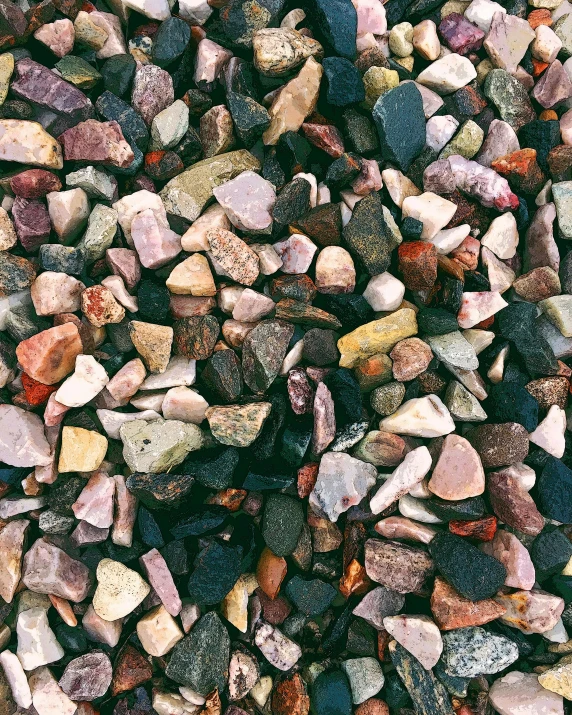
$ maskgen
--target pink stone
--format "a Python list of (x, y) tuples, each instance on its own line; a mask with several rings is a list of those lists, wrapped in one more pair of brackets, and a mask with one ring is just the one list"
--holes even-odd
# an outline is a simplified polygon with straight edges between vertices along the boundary
[(410, 541), (415, 541), (427, 544), (433, 539), (438, 532), (432, 527), (414, 521), (404, 517), (392, 516), (378, 522), (374, 527), (376, 532), (388, 539), (402, 539)]
[(494, 598), (498, 603), (507, 609), (504, 615), (499, 618), (504, 623), (526, 634), (537, 633), (544, 633), (553, 629), (558, 622), (565, 606), (563, 599), (547, 592), (539, 590), (521, 590), (508, 594), (499, 595)]
[(428, 486), (429, 490), (434, 494), (443, 499), (453, 501), (460, 500), (481, 495), (485, 490), (485, 476), (483, 467), (478, 453), (466, 439), (456, 434), (450, 434), (445, 438), (441, 452), (432, 473)]
[(131, 236), (141, 263), (144, 267), (154, 269), (161, 267), (177, 256), (181, 251), (181, 238), (170, 229), (161, 223), (152, 209), (147, 209), (137, 214), (133, 219), (131, 225)]
[(71, 408), (58, 402), (55, 397), (55, 393), (52, 393), (49, 398), (44, 413), (44, 420), (46, 427), (51, 427), (60, 425), (66, 412)]
[(139, 358), (135, 358), (124, 365), (111, 379), (107, 385), (107, 389), (113, 398), (120, 401), (130, 398), (136, 393), (145, 379), (146, 375), (146, 370), (144, 364)]
[(226, 152), (235, 144), (234, 125), (231, 114), (225, 105), (216, 105), (210, 109), (201, 117), (199, 128), (200, 137), (204, 158), (208, 158)]
[[(479, 152), (476, 157), (476, 161), (484, 166), (489, 167), (493, 161), (500, 157), (514, 152), (520, 150), (520, 143), (514, 130), (508, 123), (498, 119), (494, 119), (491, 123), (485, 140)], [(514, 16), (505, 15), (498, 13), (502, 18)]]
[(52, 457), (50, 446), (46, 439), (42, 421), (38, 415), (9, 404), (1, 404), (0, 409), (0, 461), (15, 467), (29, 467), (47, 465), (51, 463)]
[(314, 392), (307, 378), (306, 371), (302, 368), (294, 368), (288, 372), (287, 389), (292, 409), (295, 414), (299, 415), (313, 412)]
[(492, 706), (499, 715), (564, 715), (563, 696), (546, 689), (540, 684), (536, 673), (525, 673), (517, 671), (513, 671), (494, 681), (489, 691), (489, 699)]
[(551, 108), (572, 96), (572, 82), (563, 67), (562, 63), (558, 60), (554, 60), (538, 80), (530, 95), (544, 108)]
[(382, 187), (382, 179), (378, 162), (375, 160), (362, 159), (360, 172), (351, 185), (354, 193), (363, 196), (375, 191), (379, 191)]
[[(514, 74), (520, 62), (523, 58), (530, 44), (534, 40), (536, 35), (527, 21), (514, 15), (502, 12), (495, 12), (484, 46), (495, 67), (503, 69), (510, 74)], [(509, 149), (503, 153), (511, 153)]]
[(508, 305), (499, 292), (486, 291), (480, 292), (471, 292), (463, 293), (462, 297), (461, 308), (457, 316), (458, 320), (459, 326), (464, 329), (472, 328), (482, 321), (493, 316), (498, 312)]
[(233, 309), (232, 316), (235, 320), (247, 322), (254, 322), (260, 320), (271, 312), (275, 307), (274, 301), (270, 298), (249, 288), (245, 288), (242, 292)]
[(115, 647), (119, 641), (122, 629), (123, 619), (108, 621), (103, 619), (97, 615), (91, 603), (82, 619), (82, 626), (91, 640), (107, 644), (111, 647)]
[(231, 51), (208, 39), (204, 38), (199, 43), (196, 54), (195, 61), (194, 80), (198, 87), (203, 90), (210, 91), (221, 70), (226, 63), (234, 55)]
[(447, 159), (455, 181), (456, 187), (460, 190), (475, 198), (484, 206), (488, 208), (493, 207), (500, 211), (518, 208), (519, 204), (518, 197), (512, 192), (506, 179), (498, 174), (493, 170), (474, 161), (468, 160), (458, 155), (453, 155)]
[(128, 289), (131, 290), (137, 285), (141, 277), (141, 265), (136, 251), (125, 248), (111, 248), (106, 250), (106, 262), (113, 274), (122, 277)]
[(315, 284), (319, 292), (325, 294), (353, 293), (356, 281), (356, 273), (353, 259), (347, 250), (339, 246), (327, 246), (319, 252), (315, 268)]
[(149, 582), (155, 591), (159, 596), (167, 612), (174, 617), (180, 613), (182, 607), (182, 603), (175, 585), (170, 571), (164, 559), (157, 549), (153, 549), (140, 558), (141, 565), (145, 570)]
[(113, 500), (115, 489), (115, 480), (102, 471), (98, 471), (92, 475), (76, 501), (72, 506), (72, 509), (76, 518), (81, 519), (98, 528), (103, 529), (110, 527), (113, 522)]
[(131, 103), (134, 109), (141, 115), (147, 126), (151, 126), (152, 121), (157, 114), (171, 105), (175, 99), (172, 79), (168, 72), (153, 64), (147, 64), (139, 67), (136, 71), (132, 90)]
[(80, 547), (103, 542), (108, 538), (109, 532), (109, 528), (101, 528), (95, 527), (83, 519), (71, 534), (70, 538), (76, 546)]
[(34, 32), (34, 37), (48, 47), (56, 56), (61, 58), (70, 52), (73, 48), (75, 37), (74, 25), (70, 20), (66, 18), (42, 25), (39, 29)]
[(209, 406), (208, 402), (196, 391), (184, 386), (170, 388), (166, 394), (162, 403), (162, 412), (165, 419), (172, 419), (199, 425), (206, 418), (206, 411)]
[[(338, 158), (342, 156), (345, 150), (343, 138), (339, 130), (333, 125), (306, 122), (302, 123), (302, 129), (309, 142), (321, 149), (333, 158)], [(375, 0), (376, 3), (380, 0)]]
[(464, 15), (454, 12), (447, 15), (441, 22), (438, 29), (450, 49), (455, 53), (462, 55), (477, 51), (481, 48), (485, 35), (482, 30), (467, 20)]
[(528, 591), (533, 588), (535, 581), (535, 569), (528, 550), (515, 535), (505, 530), (497, 530), (494, 539), (490, 542), (481, 544), (480, 549), (500, 561), (505, 567), (507, 574), (505, 585), (509, 587)]
[(54, 315), (61, 313), (75, 312), (81, 309), (81, 294), (85, 287), (83, 283), (75, 278), (64, 273), (46, 271), (38, 276), (32, 285), (31, 290), (32, 301), (37, 314), (41, 316)]
[(95, 327), (103, 327), (104, 325), (120, 323), (125, 316), (125, 309), (118, 303), (113, 294), (109, 289), (102, 285), (95, 285), (89, 287), (84, 290), (81, 296), (81, 310), (91, 325)]
[(216, 199), (223, 208), (226, 214), (233, 225), (243, 231), (262, 231), (272, 225), (272, 212), (276, 199), (275, 187), (268, 181), (252, 171), (244, 171), (235, 178), (213, 189), (213, 193)]
[(130, 547), (132, 543), (133, 531), (135, 521), (137, 513), (137, 498), (127, 489), (124, 476), (120, 474), (114, 476), (116, 488), (116, 507), (112, 531), (112, 542), (116, 545)]
[(71, 558), (62, 550), (43, 539), (38, 539), (24, 557), (22, 581), (32, 592), (50, 594), (78, 603), (84, 600), (87, 596), (92, 584), (92, 579), (89, 569), (81, 562)]
[(216, 301), (214, 297), (203, 297), (176, 295), (171, 295), (170, 300), (170, 310), (171, 314), (174, 319), (185, 317), (203, 316), (211, 313), (216, 306)]
[(138, 311), (138, 302), (137, 297), (130, 295), (127, 291), (122, 277), (118, 275), (113, 275), (111, 276), (107, 276), (101, 281), (101, 285), (108, 289), (119, 303), (128, 311), (134, 313)]
[(317, 246), (305, 236), (301, 234), (293, 234), (277, 243), (273, 244), (274, 249), (283, 262), (281, 270), (285, 273), (290, 274), (301, 274), (307, 272), (312, 262), (314, 256), (317, 250)]
[(410, 492), (416, 485), (420, 483), (431, 468), (431, 457), (427, 448), (423, 446), (415, 449), (408, 453), (402, 462), (380, 487), (370, 501), (370, 509), (373, 514), (379, 514), (400, 498)]
[(20, 197), (16, 197), (12, 209), (12, 216), (17, 235), (20, 242), (26, 251), (31, 252), (36, 250), (44, 243), (48, 242), (51, 230), (51, 224), (47, 208), (43, 202), (38, 200), (28, 200)]
[(524, 260), (524, 269), (527, 271), (537, 268), (548, 266), (558, 273), (560, 263), (559, 250), (554, 238), (554, 222), (556, 218), (556, 209), (554, 203), (548, 203), (539, 207), (532, 220), (526, 234)]
[(425, 669), (430, 670), (439, 661), (443, 648), (443, 641), (438, 627), (428, 616), (420, 615), (396, 615), (383, 618), (383, 624), (388, 633), (420, 662)]
[(96, 25), (105, 31), (108, 36), (104, 46), (96, 52), (96, 59), (105, 59), (120, 54), (127, 54), (127, 50), (120, 18), (111, 13), (103, 12), (94, 10), (89, 13), (90, 20)]
[(330, 391), (324, 383), (320, 382), (316, 391), (313, 408), (314, 424), (314, 428), (312, 438), (312, 451), (316, 454), (321, 454), (329, 445), (334, 439), (336, 432), (336, 422), (334, 408), (334, 402)]
[(130, 167), (134, 159), (134, 154), (130, 145), (125, 139), (121, 127), (116, 121), (102, 122), (91, 119), (80, 123), (61, 134), (58, 139), (63, 148), (65, 161), (87, 161), (93, 163), (122, 168)]
[(352, 0), (352, 3), (357, 13), (357, 34), (370, 33), (374, 35), (383, 35), (387, 30), (386, 12), (381, 0)]
[(414, 379), (421, 374), (426, 371), (433, 357), (432, 349), (423, 341), (419, 338), (413, 337), (399, 341), (390, 353), (390, 358), (393, 362), (392, 367), (392, 371), (394, 379), (400, 382), (407, 382)]

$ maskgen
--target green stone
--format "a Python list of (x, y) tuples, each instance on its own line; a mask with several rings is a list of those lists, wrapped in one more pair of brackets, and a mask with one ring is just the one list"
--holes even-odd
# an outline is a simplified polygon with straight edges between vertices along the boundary
[(533, 109), (526, 89), (520, 81), (514, 78), (503, 69), (495, 69), (488, 73), (484, 85), (484, 94), (496, 107), (502, 119), (508, 123), (516, 132), (526, 124), (536, 119), (536, 114)]
[(83, 59), (72, 55), (66, 55), (57, 62), (55, 66), (61, 74), (63, 79), (81, 89), (91, 89), (102, 79), (102, 75), (90, 64)]
[(371, 394), (370, 399), (372, 408), (379, 414), (383, 416), (387, 416), (393, 414), (401, 404), (404, 398), (406, 390), (402, 382), (392, 382), (375, 389)]
[(553, 184), (552, 191), (553, 199), (556, 206), (558, 225), (563, 237), (567, 239), (572, 238), (572, 181), (564, 181)]
[(564, 15), (558, 19), (551, 29), (553, 30), (562, 43), (561, 53), (567, 57), (572, 56), (572, 13)]
[(158, 419), (153, 421), (135, 420), (123, 424), (120, 429), (120, 433), (123, 444), (123, 455), (128, 466), (134, 472), (150, 472), (154, 473), (167, 472), (173, 467), (181, 463), (189, 452), (202, 448), (203, 442), (203, 434), (198, 426), (181, 422), (177, 420), (168, 420)]
[(298, 610), (311, 617), (316, 616), (322, 613), (331, 605), (337, 594), (336, 589), (328, 583), (320, 579), (306, 580), (298, 576), (294, 576), (286, 585), (285, 593), (289, 600), (295, 605)]
[(453, 138), (444, 148), (439, 156), (439, 159), (446, 159), (450, 156), (455, 155), (459, 155), (467, 159), (473, 158), (480, 149), (484, 139), (484, 130), (472, 120), (468, 120), (461, 125), (458, 132)]
[(267, 547), (277, 556), (286, 556), (291, 554), (296, 548), (304, 522), (304, 514), (301, 502), (283, 494), (272, 494), (267, 499), (263, 515), (262, 534)]

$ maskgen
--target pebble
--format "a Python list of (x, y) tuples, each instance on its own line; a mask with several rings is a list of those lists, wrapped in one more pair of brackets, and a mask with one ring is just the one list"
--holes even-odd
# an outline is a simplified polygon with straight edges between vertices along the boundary
[(383, 542), (375, 539), (369, 539), (365, 544), (365, 568), (369, 578), (387, 588), (402, 593), (409, 593), (418, 590), (423, 584), (425, 580), (433, 571), (433, 561), (425, 551), (404, 545), (398, 542), (387, 541)]
[(495, 681), (489, 691), (489, 698), (492, 705), (501, 715), (512, 715), (517, 711), (525, 715), (534, 715), (539, 712), (545, 712), (549, 715), (560, 715), (563, 711), (563, 703), (562, 696), (547, 689), (535, 673), (525, 673), (515, 670)]
[(462, 596), (442, 578), (436, 577), (431, 599), (431, 611), (441, 631), (448, 631), (486, 624), (500, 617), (507, 611), (493, 599), (481, 599), (477, 601), (471, 600)]
[(517, 646), (514, 642), (503, 636), (490, 633), (479, 627), (469, 627), (458, 630), (450, 631), (443, 635), (444, 648), (443, 657), (443, 663), (447, 674), (459, 677), (474, 677), (484, 674), (493, 674), (505, 669), (518, 659), (519, 655)]
[(18, 643), (17, 656), (24, 670), (29, 671), (59, 660), (64, 656), (64, 650), (56, 639), (55, 635), (48, 623), (46, 611), (40, 608), (31, 608), (22, 612), (18, 615), (16, 628)]
[(93, 600), (93, 607), (96, 615), (106, 621), (116, 621), (133, 612), (149, 593), (150, 587), (141, 577), (138, 573), (128, 568), (121, 563), (108, 558), (101, 560), (97, 568), (97, 587)]
[(506, 608), (506, 613), (500, 618), (503, 622), (525, 633), (546, 633), (555, 627), (562, 613), (564, 606), (564, 602), (561, 598), (539, 590), (522, 591), (513, 592), (505, 595), (496, 596), (496, 601)]

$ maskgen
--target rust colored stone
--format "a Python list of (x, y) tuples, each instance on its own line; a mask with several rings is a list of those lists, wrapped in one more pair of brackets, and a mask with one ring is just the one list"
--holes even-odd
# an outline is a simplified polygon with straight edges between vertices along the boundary
[(549, 64), (541, 61), (534, 58), (531, 58), (533, 70), (532, 75), (536, 78), (540, 76), (549, 66)]
[(330, 156), (334, 158), (340, 158), (344, 152), (344, 147), (343, 138), (340, 132), (336, 127), (332, 125), (310, 122), (306, 122), (301, 126), (305, 136), (310, 143), (322, 150)]
[(162, 150), (158, 150), (150, 152), (145, 155), (145, 171), (153, 179), (160, 181), (167, 181), (183, 171), (184, 167), (183, 161), (175, 152)]
[(174, 333), (174, 340), (177, 354), (181, 354), (188, 358), (199, 360), (204, 360), (211, 356), (220, 332), (220, 327), (215, 317), (210, 315), (178, 319), (173, 325)]
[(498, 158), (491, 163), (491, 168), (502, 176), (506, 177), (509, 183), (514, 190), (534, 194), (538, 192), (545, 182), (546, 178), (540, 168), (536, 159), (536, 150), (531, 148), (526, 148)]
[(42, 405), (46, 403), (51, 393), (57, 391), (57, 386), (45, 385), (35, 380), (25, 373), (22, 373), (21, 378), (27, 402), (31, 405), (36, 406)]
[(544, 519), (538, 510), (534, 501), (528, 492), (524, 490), (518, 480), (502, 469), (501, 471), (490, 473), (487, 478), (487, 487), (492, 508), (497, 517), (508, 525), (526, 534), (534, 536), (538, 535), (544, 527)]
[(550, 109), (545, 109), (540, 113), (539, 118), (540, 120), (545, 121), (549, 121), (558, 120), (558, 116), (557, 114), (554, 110)]
[(313, 208), (289, 227), (290, 233), (301, 233), (307, 236), (321, 246), (340, 245), (341, 241), (342, 224), (341, 211), (338, 203), (328, 203), (317, 206)]
[(264, 548), (258, 562), (256, 573), (258, 583), (260, 587), (269, 598), (274, 599), (279, 593), (281, 584), (285, 577), (287, 572), (287, 561), (282, 557), (276, 556), (270, 549)]
[(473, 202), (456, 190), (450, 194), (444, 194), (443, 198), (453, 202), (457, 206), (457, 210), (453, 217), (445, 227), (447, 229), (468, 223), (474, 229), (479, 229), (479, 235), (484, 234), (488, 228), (492, 218), (488, 210), (479, 203)]
[(471, 601), (463, 597), (442, 578), (436, 577), (434, 587), (430, 601), (430, 607), (436, 622), (440, 629), (445, 631), (472, 626), (482, 625), (498, 618), (506, 612), (505, 608), (492, 599), (486, 599), (479, 601)]
[(261, 588), (257, 588), (255, 592), (259, 599), (262, 609), (262, 613), (264, 620), (273, 625), (279, 625), (283, 623), (286, 618), (290, 615), (292, 608), (288, 601), (284, 597), (280, 596), (272, 599), (267, 596)]
[(111, 687), (111, 695), (115, 696), (123, 692), (129, 691), (146, 682), (152, 678), (153, 670), (151, 664), (139, 651), (129, 644), (126, 644), (120, 652), (115, 663), (113, 677)]
[(18, 361), (25, 372), (34, 379), (46, 385), (56, 384), (74, 370), (76, 357), (84, 351), (77, 327), (70, 322), (41, 332), (21, 342), (16, 349)]
[(377, 44), (373, 47), (368, 48), (359, 54), (357, 60), (353, 63), (363, 76), (368, 69), (375, 66), (380, 67), (391, 68), (388, 61), (380, 47)]
[(399, 270), (403, 275), (403, 280), (407, 288), (411, 290), (426, 290), (432, 288), (437, 278), (437, 269), (438, 263), (436, 247), (431, 243), (423, 241), (414, 241), (401, 244), (398, 249)]
[(355, 715), (389, 715), (390, 711), (388, 705), (383, 701), (376, 698), (370, 698), (358, 706), (355, 711)]
[(569, 380), (565, 377), (561, 376), (554, 376), (552, 377), (545, 377), (532, 381), (525, 385), (526, 390), (538, 401), (541, 410), (548, 410), (554, 403), (563, 409), (566, 407), (568, 393), (570, 386)]
[(381, 662), (390, 662), (390, 658), (388, 650), (388, 646), (391, 639), (390, 635), (387, 631), (383, 630), (384, 631), (378, 631), (377, 649), (378, 653), (378, 657)]
[(312, 462), (305, 465), (298, 469), (297, 476), (297, 488), (299, 497), (303, 499), (309, 496), (315, 485), (319, 468), (319, 463)]
[(547, 9), (543, 8), (538, 8), (529, 13), (527, 20), (532, 29), (534, 30), (541, 25), (552, 26), (553, 22), (551, 15), (551, 11)]
[(206, 502), (208, 504), (220, 506), (227, 508), (231, 512), (235, 512), (239, 510), (242, 502), (247, 496), (247, 491), (242, 489), (228, 488), (217, 493), (209, 497)]
[(367, 592), (371, 586), (371, 582), (367, 576), (365, 569), (358, 561), (354, 559), (350, 563), (346, 568), (342, 577), (339, 583), (339, 591), (346, 599), (355, 594), (363, 594)]
[(274, 715), (308, 715), (310, 706), (310, 701), (304, 681), (299, 673), (295, 674), (281, 681), (275, 686), (272, 698), (272, 711)]
[(572, 146), (566, 145), (559, 145), (550, 150), (547, 159), (547, 161), (550, 172), (553, 176), (558, 176), (568, 171), (572, 166)]
[(471, 521), (453, 520), (449, 522), (449, 528), (450, 532), (459, 536), (474, 538), (479, 541), (484, 542), (490, 541), (493, 539), (497, 529), (497, 518), (494, 516), (486, 516), (479, 519)]

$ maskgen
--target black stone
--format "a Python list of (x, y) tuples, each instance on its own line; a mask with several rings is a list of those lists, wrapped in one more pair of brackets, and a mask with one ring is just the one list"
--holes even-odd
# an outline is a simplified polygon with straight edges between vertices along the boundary
[(59, 623), (54, 630), (58, 641), (66, 651), (71, 651), (74, 653), (80, 653), (85, 652), (88, 648), (88, 638), (86, 632), (81, 628), (69, 626), (65, 623)]
[(352, 60), (356, 59), (357, 14), (351, 0), (306, 0), (310, 11), (306, 16), (312, 19), (316, 32), (333, 51), (333, 54)]
[(338, 362), (340, 354), (337, 348), (337, 342), (339, 335), (334, 331), (317, 328), (308, 330), (304, 337), (303, 352), (303, 359), (312, 365), (323, 366)]
[(298, 220), (310, 210), (310, 201), (311, 185), (305, 178), (297, 178), (284, 186), (277, 196), (273, 211), (273, 217), (275, 221), (282, 225), (286, 225)]
[(421, 333), (431, 336), (441, 335), (457, 331), (458, 327), (456, 316), (448, 311), (441, 308), (427, 308), (423, 307), (419, 311), (417, 315), (418, 326)]
[[(79, 477), (60, 475), (48, 493), (48, 503), (51, 509), (67, 516), (75, 516), (71, 508), (74, 503), (85, 486), (85, 480)], [(7, 481), (3, 475), (1, 480)]]
[(270, 462), (258, 463), (251, 467), (241, 487), (249, 491), (254, 491), (281, 490), (286, 489), (294, 483), (294, 475), (283, 473), (283, 465), (277, 464), (271, 460)]
[(190, 125), (185, 134), (179, 143), (174, 149), (174, 151), (181, 159), (185, 167), (190, 166), (201, 158), (203, 152), (202, 145), (199, 134), (195, 128)]
[(129, 91), (136, 71), (136, 62), (131, 54), (119, 54), (111, 57), (104, 62), (100, 70), (106, 90), (119, 97), (121, 97)]
[(183, 465), (184, 470), (193, 475), (199, 483), (208, 488), (219, 490), (225, 489), (231, 486), (234, 472), (239, 462), (239, 451), (235, 448), (229, 447), (213, 456), (209, 456), (209, 452), (199, 451), (189, 454)]
[(321, 614), (331, 605), (337, 594), (337, 590), (330, 584), (319, 579), (309, 580), (304, 579), (296, 575), (286, 584), (285, 593), (288, 598), (299, 611), (303, 612), (306, 616), (313, 617)]
[(189, 108), (190, 117), (199, 118), (213, 106), (213, 101), (210, 95), (195, 88), (189, 88), (185, 94), (185, 102)]
[(277, 393), (270, 396), (269, 400), (272, 406), (271, 412), (264, 424), (260, 434), (251, 446), (250, 450), (254, 457), (261, 461), (268, 459), (274, 454), (278, 435), (284, 424), (286, 413), (289, 403), (287, 399), (283, 394)]
[(553, 575), (559, 574), (567, 563), (572, 555), (572, 544), (563, 532), (555, 528), (551, 529), (546, 529), (535, 538), (530, 548), (530, 555), (535, 568), (536, 576), (537, 581), (541, 582)]
[(173, 540), (161, 549), (161, 553), (171, 573), (177, 576), (186, 575), (189, 571), (189, 555), (187, 551), (183, 540)]
[(297, 467), (301, 465), (311, 440), (313, 431), (313, 425), (311, 421), (302, 417), (288, 424), (283, 433), (281, 442), (280, 455), (287, 464), (293, 467)]
[(347, 59), (333, 56), (325, 58), (322, 63), (327, 87), (326, 96), (328, 104), (339, 107), (345, 107), (352, 104), (364, 101), (365, 97), (365, 91), (361, 75), (359, 71), (352, 62)]
[(145, 279), (140, 282), (137, 290), (137, 294), (139, 310), (139, 314), (144, 318), (148, 318), (154, 321), (162, 321), (166, 319), (169, 313), (170, 293), (166, 286), (151, 280)]
[(138, 511), (137, 524), (142, 541), (151, 548), (162, 548), (165, 544), (160, 527), (152, 513), (145, 507), (140, 504)]
[(572, 471), (560, 460), (550, 455), (538, 479), (536, 486), (537, 502), (538, 508), (544, 517), (567, 524), (572, 523)]
[(443, 281), (443, 286), (440, 298), (440, 302), (443, 308), (455, 314), (459, 312), (461, 306), (464, 289), (464, 283), (461, 281), (447, 276)]
[(444, 521), (459, 520), (469, 521), (478, 519), (484, 515), (486, 511), (485, 501), (482, 497), (478, 496), (467, 499), (458, 501), (447, 501), (434, 498), (426, 501), (425, 504), (437, 517)]
[(178, 522), (170, 531), (174, 538), (179, 539), (194, 536), (200, 536), (218, 532), (229, 518), (228, 510), (221, 508), (212, 507), (191, 515)]
[(231, 114), (236, 132), (241, 141), (247, 146), (251, 146), (263, 133), (270, 123), (270, 117), (266, 109), (252, 98), (244, 95), (233, 92), (227, 92), (227, 98), (228, 108)]
[(214, 540), (201, 551), (194, 560), (194, 569), (188, 581), (188, 591), (191, 598), (199, 604), (210, 605), (220, 603), (233, 587), (241, 574), (242, 548), (228, 546)]
[(361, 162), (360, 157), (355, 154), (346, 153), (332, 162), (328, 168), (325, 178), (326, 185), (334, 189), (341, 189), (347, 187), (359, 173), (361, 169)]
[(521, 147), (525, 147), (535, 149), (537, 153), (536, 159), (543, 171), (549, 172), (547, 160), (549, 151), (561, 143), (559, 120), (534, 120), (521, 127), (518, 133), (518, 136)]
[(494, 422), (516, 422), (523, 425), (528, 432), (533, 432), (538, 425), (538, 414), (539, 408), (538, 401), (524, 388), (513, 382), (503, 382), (491, 386), (485, 408), (490, 419)]
[(270, 147), (266, 152), (262, 164), (262, 176), (275, 185), (276, 189), (280, 189), (286, 182), (286, 177), (277, 156), (277, 151), (275, 147)]
[(276, 18), (284, 6), (286, 0), (257, 0), (253, 2), (249, 0), (232, 0), (220, 10), (221, 29), (228, 39), (238, 46), (245, 47), (250, 47), (252, 43), (252, 35), (256, 30), (264, 28)]
[(267, 547), (277, 556), (288, 556), (295, 550), (304, 522), (304, 514), (301, 502), (282, 494), (271, 494), (267, 499), (264, 509), (262, 525), (262, 535)]
[(363, 413), (362, 397), (359, 385), (352, 371), (346, 368), (339, 368), (328, 373), (323, 380), (330, 391), (334, 400), (336, 422), (337, 428), (358, 422), (362, 419)]
[(426, 133), (425, 126), (425, 118), (421, 95), (414, 83), (404, 83), (382, 94), (377, 101), (372, 114), (379, 134), (382, 157), (395, 164), (403, 171), (407, 172), (413, 161), (421, 152), (425, 146)]
[(158, 30), (153, 39), (152, 53), (153, 63), (162, 68), (168, 67), (181, 57), (190, 41), (191, 31), (188, 23), (183, 20), (176, 17), (171, 17), (161, 22)]
[(421, 715), (452, 715), (451, 701), (445, 688), (430, 669), (425, 669), (416, 658), (394, 640), (389, 646), (389, 655), (398, 675), (405, 686), (413, 702), (415, 712)]
[(117, 121), (121, 128), (125, 138), (130, 144), (134, 145), (142, 152), (146, 151), (149, 140), (149, 132), (142, 118), (129, 104), (106, 89), (98, 98), (95, 104), (97, 112), (107, 121)]
[(347, 678), (341, 670), (333, 670), (335, 671), (320, 673), (312, 685), (311, 692), (311, 703), (313, 715), (350, 715), (353, 711), (352, 698), (350, 686)]
[(536, 327), (537, 306), (526, 302), (516, 302), (509, 305), (497, 314), (497, 323), (501, 336), (512, 341), (526, 368), (531, 375), (554, 375), (558, 373), (558, 363), (551, 346), (539, 332)]
[(362, 657), (377, 656), (377, 632), (370, 624), (359, 618), (355, 618), (351, 623), (348, 629), (347, 643), (346, 647), (349, 653)]
[(341, 244), (342, 226), (342, 221), (340, 205), (337, 203), (328, 203), (315, 206), (306, 213), (293, 222), (293, 228), (298, 230), (322, 246), (337, 245)]
[(478, 271), (465, 271), (465, 291), (478, 292), (486, 292), (490, 291), (490, 283), (487, 277)]
[(484, 553), (464, 539), (451, 533), (441, 532), (430, 542), (429, 549), (437, 568), (446, 580), (464, 597), (474, 601), (493, 597), (503, 585), (506, 578), (506, 569), (499, 561)]
[(353, 293), (351, 294), (321, 294), (319, 297), (319, 305), (325, 310), (338, 318), (346, 330), (351, 330), (374, 319), (374, 312), (370, 305), (362, 295)]
[(411, 217), (407, 217), (403, 219), (401, 225), (400, 230), (404, 238), (411, 240), (420, 240), (423, 229), (423, 223), (417, 219)]
[(240, 362), (236, 354), (233, 350), (221, 350), (214, 353), (206, 362), (201, 378), (209, 388), (215, 392), (218, 398), (225, 402), (235, 402), (237, 398), (241, 395), (243, 388), (242, 370)]
[(75, 276), (79, 275), (83, 272), (85, 265), (85, 257), (82, 250), (74, 247), (64, 246), (60, 244), (44, 244), (40, 246), (39, 255), (40, 264), (43, 270), (48, 271), (60, 272)]
[(190, 474), (156, 473), (133, 473), (127, 478), (126, 485), (129, 491), (138, 497), (144, 504), (153, 509), (169, 509), (178, 503), (190, 494), (194, 479)]
[(280, 136), (280, 143), (279, 156), (282, 166), (288, 170), (291, 174), (295, 174), (306, 169), (312, 151), (312, 147), (307, 139), (296, 132), (292, 131), (288, 131)]
[(353, 150), (360, 155), (367, 155), (377, 151), (379, 147), (379, 143), (376, 130), (370, 119), (353, 108), (349, 108), (344, 111), (342, 115), (342, 124), (344, 136)]

